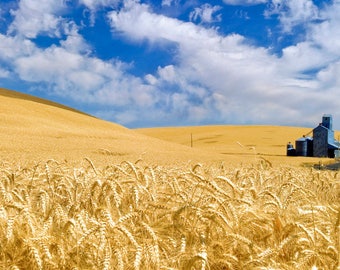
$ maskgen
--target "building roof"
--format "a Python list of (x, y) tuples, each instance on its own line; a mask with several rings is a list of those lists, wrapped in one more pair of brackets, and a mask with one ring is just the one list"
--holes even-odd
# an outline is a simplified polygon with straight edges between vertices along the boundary
[(330, 149), (335, 150), (340, 149), (340, 142), (336, 141), (332, 142), (334, 143), (328, 143), (328, 149)]
[(318, 126), (313, 129), (313, 131), (317, 129), (320, 129), (331, 130), (326, 127), (322, 125), (322, 124), (321, 122)]

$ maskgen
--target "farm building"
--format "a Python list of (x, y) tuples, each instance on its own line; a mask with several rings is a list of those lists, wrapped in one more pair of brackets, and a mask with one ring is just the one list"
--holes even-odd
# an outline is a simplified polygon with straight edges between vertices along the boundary
[(287, 144), (287, 156), (299, 156), (322, 157), (331, 157), (329, 158), (339, 157), (340, 151), (340, 142), (336, 141), (334, 137), (334, 132), (332, 129), (332, 116), (326, 113), (322, 118), (322, 122), (316, 127), (312, 131), (313, 136), (311, 137), (305, 135), (295, 141), (295, 147), (290, 143)]

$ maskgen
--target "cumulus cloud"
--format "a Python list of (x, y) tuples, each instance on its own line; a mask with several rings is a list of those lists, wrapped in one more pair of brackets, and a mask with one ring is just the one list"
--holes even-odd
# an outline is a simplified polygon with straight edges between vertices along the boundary
[[(136, 109), (130, 111), (131, 114), (140, 117), (142, 113), (137, 113), (139, 110), (145, 113), (146, 110), (153, 107), (158, 98), (154, 87), (146, 83), (141, 79), (128, 74), (125, 72), (127, 65), (118, 61), (103, 61), (94, 57), (84, 55), (83, 53), (70, 48), (70, 46), (52, 46), (45, 49), (36, 48), (28, 53), (16, 54), (12, 53), (12, 69), (22, 80), (38, 86), (45, 86), (44, 90), (55, 96), (71, 99), (84, 104), (92, 104), (101, 108), (99, 111), (106, 107), (109, 112), (113, 106), (115, 111), (109, 119), (119, 121), (138, 121), (135, 117), (127, 117), (127, 113), (124, 113), (125, 117), (118, 117), (118, 115), (122, 115), (121, 108), (131, 107)], [(0, 77), (7, 76), (9, 71), (4, 70), (0, 70)]]
[(325, 87), (329, 90), (330, 90), (338, 92), (337, 88), (339, 87), (340, 83), (340, 79), (338, 75), (340, 71), (340, 61), (338, 61), (331, 64), (324, 69), (320, 71), (317, 75), (318, 82), (324, 87)]
[[(146, 39), (152, 42), (162, 39), (178, 44), (180, 62), (175, 66), (168, 66), (159, 69), (157, 74), (148, 77), (149, 81), (159, 89), (166, 89), (166, 85), (172, 84), (177, 86), (178, 91), (168, 97), (167, 106), (174, 111), (179, 110), (176, 106), (170, 107), (181, 99), (182, 108), (189, 114), (190, 110), (201, 108), (201, 120), (205, 118), (214, 119), (218, 122), (233, 122), (234, 118), (242, 122), (243, 114), (245, 122), (270, 122), (279, 111), (286, 112), (279, 115), (280, 121), (288, 124), (293, 117), (295, 124), (301, 113), (301, 104), (317, 104), (324, 99), (322, 89), (318, 89), (319, 83), (310, 73), (324, 68), (334, 59), (332, 55), (326, 53), (318, 47), (316, 41), (307, 39), (302, 42), (284, 49), (281, 57), (273, 55), (267, 49), (249, 45), (244, 37), (236, 34), (226, 36), (222, 36), (211, 29), (206, 29), (191, 23), (185, 23), (175, 19), (152, 13), (146, 5), (131, 2), (122, 11), (110, 13), (111, 24), (114, 29), (134, 39)], [(307, 106), (304, 109), (306, 113), (314, 114), (312, 107)], [(327, 109), (335, 110), (335, 107)], [(333, 76), (335, 72), (330, 72)], [(293, 20), (297, 21), (297, 17)]]
[(339, 56), (340, 36), (340, 19), (339, 15), (340, 11), (340, 1), (336, 1), (331, 5), (326, 6), (320, 13), (321, 23), (312, 23), (309, 28), (308, 37), (313, 43), (328, 54), (332, 55), (332, 57), (336, 58)]
[(61, 47), (65, 49), (70, 52), (82, 53), (82, 54), (86, 55), (91, 53), (91, 48), (87, 43), (83, 37), (76, 32), (75, 32), (70, 35), (64, 40), (61, 40), (60, 43)]
[(46, 0), (42, 1), (38, 0), (19, 0), (19, 8), (16, 10), (12, 10), (12, 15), (14, 16), (14, 20), (9, 28), (9, 32), (18, 34), (28, 38), (34, 38), (41, 34), (56, 37), (60, 37), (63, 33), (68, 31), (69, 26), (66, 20), (59, 16), (66, 7), (65, 5), (65, 1), (61, 0)]
[[(320, 10), (310, 0), (272, 0), (267, 16), (277, 14), (286, 32), (303, 22), (306, 29), (306, 36), (296, 43), (283, 49), (279, 56), (272, 53), (269, 48), (253, 46), (245, 37), (238, 34), (223, 35), (216, 30), (194, 22), (210, 22), (217, 19), (218, 7), (207, 4), (199, 7), (191, 13), (192, 23), (154, 13), (149, 5), (131, 0), (126, 0), (123, 7), (115, 9), (108, 14), (113, 35), (123, 35), (133, 42), (147, 41), (164, 44), (168, 42), (176, 45), (175, 63), (167, 63), (157, 68), (155, 72), (138, 77), (129, 73), (129, 64), (116, 60), (102, 60), (94, 56), (91, 47), (80, 33), (76, 23), (61, 17), (66, 2), (47, 0), (42, 2), (40, 12), (36, 0), (21, 0), (17, 10), (13, 11), (14, 20), (7, 35), (0, 34), (0, 78), (7, 78), (15, 73), (22, 80), (38, 87), (44, 86), (55, 95), (73, 99), (80, 103), (93, 105), (93, 113), (97, 110), (96, 115), (127, 125), (137, 126), (142, 118), (145, 125), (178, 125), (212, 123), (265, 123), (298, 124), (315, 123), (322, 113), (334, 112), (335, 117), (340, 117), (336, 97), (340, 95), (340, 83), (338, 76), (340, 69), (340, 54), (338, 49), (340, 45), (340, 3), (336, 1)], [(42, 34), (57, 37), (63, 33), (58, 43), (45, 48), (39, 48), (32, 39)], [(81, 0), (81, 4), (94, 12), (100, 7), (115, 5), (118, 0), (106, 1)], [(228, 4), (242, 5), (260, 4), (268, 1), (224, 1)], [(31, 13), (36, 19), (31, 22), (23, 21)], [(172, 5), (174, 1), (164, 0), (163, 5)], [(47, 15), (52, 18), (51, 22), (45, 22)]]
[[(34, 89), (42, 89), (50, 94), (79, 102), (83, 104), (91, 104), (102, 109), (110, 110), (113, 106), (114, 111), (109, 119), (116, 121), (128, 121), (137, 121), (136, 118), (141, 116), (158, 101), (160, 95), (156, 93), (156, 89), (145, 80), (128, 74), (127, 69), (129, 65), (120, 61), (112, 60), (104, 61), (93, 56), (91, 48), (83, 37), (78, 32), (78, 28), (72, 20), (68, 22), (69, 27), (67, 32), (65, 31), (66, 38), (60, 39), (58, 43), (45, 48), (39, 48), (31, 39), (41, 34), (53, 36), (57, 28), (57, 24), (50, 27), (39, 25), (38, 21), (43, 24), (41, 14), (35, 14), (38, 20), (31, 24), (27, 24), (20, 21), (20, 16), (27, 14), (37, 7), (34, 1), (23, 0), (19, 5), (18, 10), (12, 12), (16, 16), (11, 26), (11, 30), (8, 35), (0, 34), (0, 63), (3, 64), (0, 70), (0, 78), (6, 78), (13, 74), (30, 85)], [(53, 17), (57, 18), (58, 8), (53, 6), (42, 8)], [(136, 108), (130, 111), (131, 117), (127, 116), (127, 112), (123, 113), (121, 108), (130, 108)], [(65, 21), (60, 17), (59, 22)], [(25, 10), (26, 5), (31, 8)]]
[[(205, 41), (210, 43), (210, 39), (218, 38), (215, 32), (216, 31), (198, 27), (192, 23), (185, 23), (177, 19), (171, 18), (153, 13), (149, 11), (149, 6), (137, 3), (128, 0), (126, 3), (125, 9), (118, 12), (116, 11), (111, 12), (108, 16), (111, 22), (111, 25), (113, 29), (127, 36), (131, 39), (139, 40), (143, 39), (147, 39), (151, 41), (158, 41), (162, 39), (177, 43), (185, 46), (185, 44), (194, 46), (198, 40), (202, 41), (205, 37), (209, 38)], [(196, 46), (201, 46), (201, 44), (197, 44)], [(182, 40), (186, 42), (179, 42)]]
[[(243, 105), (239, 106), (239, 101), (243, 100), (247, 104), (254, 101), (253, 98), (260, 98), (264, 90), (269, 90), (261, 87), (264, 83), (268, 89), (277, 85), (269, 79), (278, 73), (275, 57), (268, 54), (265, 49), (252, 47), (246, 44), (246, 40), (240, 35), (219, 36), (213, 29), (205, 29), (190, 23), (186, 23), (149, 12), (145, 5), (137, 4), (120, 13), (112, 12), (110, 15), (112, 26), (132, 38), (148, 39), (152, 41), (163, 39), (179, 44), (181, 63), (177, 66), (165, 67), (159, 70), (157, 75), (158, 83), (162, 88), (165, 82), (177, 85), (181, 96), (186, 104), (190, 101), (193, 106), (200, 107), (211, 114), (217, 114), (217, 119), (228, 119), (227, 112), (246, 107)], [(224, 106), (219, 106), (221, 97), (224, 97)], [(173, 99), (178, 97), (178, 95), (170, 97)], [(249, 100), (243, 99), (248, 95)]]
[[(119, 63), (107, 63), (96, 58), (86, 57), (74, 51), (70, 51), (65, 48), (55, 46), (42, 50), (38, 50), (34, 53), (30, 55), (17, 58), (14, 64), (16, 73), (20, 76), (21, 79), (29, 82), (44, 82), (49, 85), (54, 94), (85, 102), (91, 102), (94, 100), (99, 103), (103, 103), (113, 105), (126, 105), (127, 99), (124, 95), (129, 96), (129, 89), (127, 84), (128, 78), (123, 79), (121, 67)], [(111, 92), (116, 94), (110, 94), (110, 87), (115, 90)]]
[[(46, 82), (58, 84), (59, 87), (64, 83), (76, 88), (80, 88), (86, 91), (99, 84), (98, 76), (86, 70), (86, 59), (80, 55), (70, 52), (62, 48), (56, 47), (52, 47), (45, 50), (39, 50), (35, 53), (25, 57), (19, 57), (15, 62), (16, 70), (17, 72), (23, 80), (33, 82)], [(80, 80), (75, 80), (77, 76)], [(64, 87), (60, 87), (61, 92)], [(78, 86), (74, 84), (77, 82)], [(71, 90), (67, 88), (66, 90)]]
[(339, 61), (340, 54), (337, 48), (340, 46), (340, 39), (338, 38), (340, 35), (340, 19), (338, 15), (340, 11), (340, 4), (335, 2), (333, 5), (327, 7), (318, 14), (322, 21), (316, 23), (312, 21), (307, 24), (307, 31), (306, 39), (296, 44), (283, 49), (282, 62), (289, 67), (292, 72), (300, 72), (304, 73), (312, 70), (317, 71), (325, 69), (329, 66)]
[(30, 55), (36, 51), (37, 49), (35, 45), (32, 41), (16, 36), (8, 36), (0, 34), (0, 60), (4, 61), (7, 63), (9, 63), (19, 57), (26, 55)]

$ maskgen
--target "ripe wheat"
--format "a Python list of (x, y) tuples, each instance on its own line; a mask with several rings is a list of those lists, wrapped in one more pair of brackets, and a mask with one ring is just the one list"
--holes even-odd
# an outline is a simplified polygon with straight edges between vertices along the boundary
[(268, 162), (262, 161), (257, 165), (229, 169), (225, 166), (188, 165), (181, 167), (144, 165), (140, 159), (136, 162), (125, 161), (118, 165), (96, 165), (86, 157), (83, 163), (76, 167), (53, 160), (37, 164), (31, 168), (11, 167), (5, 163), (0, 164), (0, 226), (4, 228), (0, 234), (0, 268), (6, 269), (210, 269), (340, 269), (340, 186), (338, 173), (304, 168), (275, 168)]

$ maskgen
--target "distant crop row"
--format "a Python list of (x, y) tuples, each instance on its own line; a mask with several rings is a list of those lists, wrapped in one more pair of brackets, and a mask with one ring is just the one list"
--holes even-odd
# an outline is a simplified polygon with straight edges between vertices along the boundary
[(340, 269), (340, 236), (339, 232), (340, 208), (340, 177), (339, 173), (300, 168), (273, 168), (265, 161), (251, 167), (230, 168), (222, 164), (218, 166), (190, 165), (178, 167), (149, 166), (140, 161), (134, 163), (126, 161), (118, 165), (102, 164), (98, 167), (87, 159), (77, 167), (52, 160), (27, 168), (2, 163), (0, 169), (0, 269), (212, 269)]

